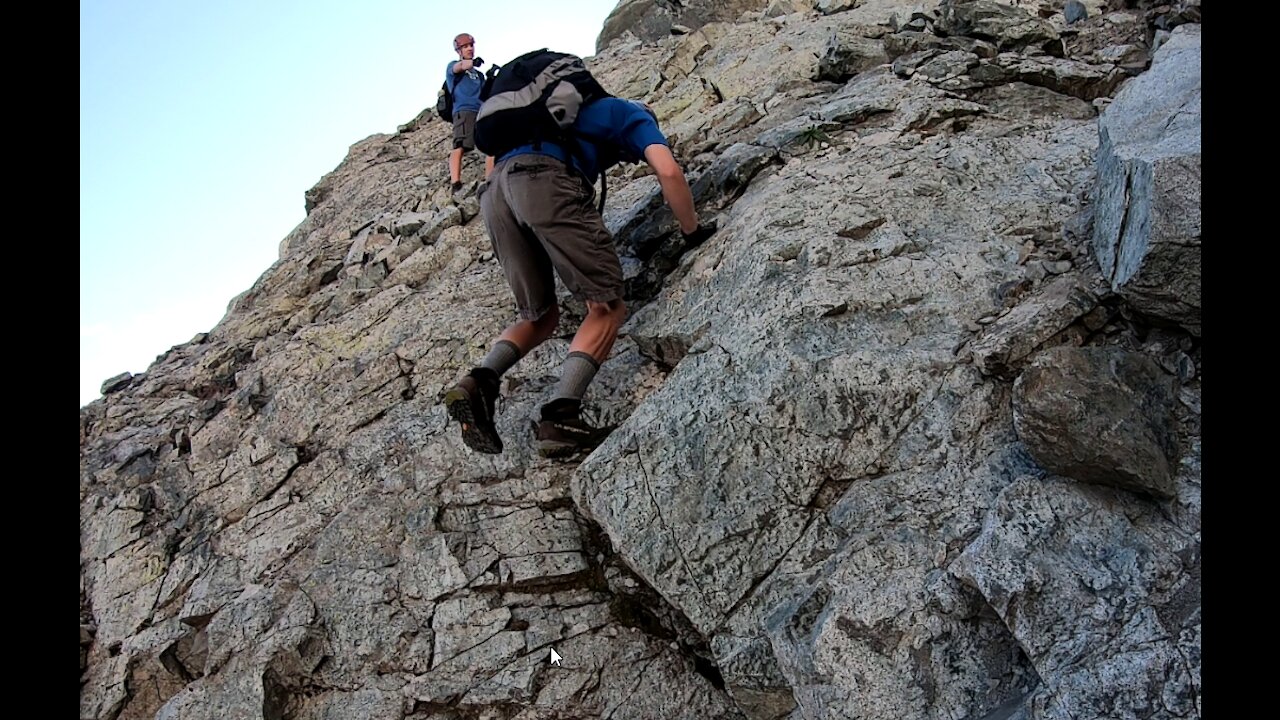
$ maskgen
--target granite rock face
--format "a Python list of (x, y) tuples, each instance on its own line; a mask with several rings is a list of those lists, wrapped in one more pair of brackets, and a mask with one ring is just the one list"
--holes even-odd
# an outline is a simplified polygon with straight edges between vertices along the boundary
[(507, 720), (558, 718), (1191, 718), (1200, 716), (1199, 8), (1082, 2), (1082, 11), (1031, 1), (666, 3), (626, 0), (614, 12), (588, 65), (609, 91), (651, 104), (715, 235), (695, 248), (685, 244), (650, 172), (627, 164), (609, 170), (606, 219), (623, 262), (630, 319), (585, 398), (589, 419), (618, 427), (592, 454), (554, 463), (535, 454), (529, 424), (549, 395), (585, 307), (562, 289), (560, 331), (503, 377), (498, 426), (505, 452), (478, 456), (464, 446), (439, 401), (516, 315), (476, 203), (482, 159), (466, 155), (463, 192), (450, 193), (440, 150), (450, 130), (428, 109), (393, 133), (365, 138), (305, 195), (308, 217), (280, 243), (279, 258), (210, 331), (163, 354), (144, 374), (115, 376), (80, 414), (80, 718)]

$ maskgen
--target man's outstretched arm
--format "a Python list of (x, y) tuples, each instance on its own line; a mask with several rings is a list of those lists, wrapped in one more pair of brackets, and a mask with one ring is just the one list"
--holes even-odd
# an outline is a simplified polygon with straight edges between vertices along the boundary
[(681, 232), (687, 235), (698, 229), (699, 220), (688, 183), (682, 170), (667, 146), (655, 143), (646, 147), (644, 151), (645, 160), (654, 172), (659, 182), (665, 199), (679, 223)]

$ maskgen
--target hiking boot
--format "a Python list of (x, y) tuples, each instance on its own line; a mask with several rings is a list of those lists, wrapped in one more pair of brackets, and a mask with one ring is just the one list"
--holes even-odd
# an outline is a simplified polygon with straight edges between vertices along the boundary
[(541, 419), (536, 425), (536, 444), (539, 454), (546, 458), (561, 457), (581, 452), (589, 452), (599, 445), (616, 428), (612, 427), (597, 428), (590, 426), (580, 418), (581, 410), (580, 401), (559, 397), (541, 408)]
[(463, 183), (460, 181), (454, 181), (451, 186), (451, 192), (457, 194), (463, 187)]
[(479, 367), (472, 370), (444, 395), (444, 400), (449, 416), (458, 421), (462, 426), (462, 438), (465, 444), (474, 451), (489, 454), (502, 453), (503, 444), (496, 430), (494, 415), (495, 402), (498, 396), (499, 383), (498, 374), (487, 368)]

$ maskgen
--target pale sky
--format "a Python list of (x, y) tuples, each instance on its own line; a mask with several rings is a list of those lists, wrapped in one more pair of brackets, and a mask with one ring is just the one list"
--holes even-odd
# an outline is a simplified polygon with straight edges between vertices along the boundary
[(341, 1), (257, 0), (81, 0), (80, 15), (80, 405), (96, 400), (103, 380), (123, 372), (144, 373), (158, 355), (212, 328), (222, 317), (230, 300), (251, 286), (276, 259), (280, 241), (304, 219), (304, 193), (341, 162), (350, 145), (376, 133), (391, 133), (434, 103), (447, 63), (456, 58), (451, 38), (464, 31), (476, 37), (477, 54), (491, 66), (538, 47), (591, 56), (598, 33), (618, 0), (483, 0), (475, 2), (384, 0)]

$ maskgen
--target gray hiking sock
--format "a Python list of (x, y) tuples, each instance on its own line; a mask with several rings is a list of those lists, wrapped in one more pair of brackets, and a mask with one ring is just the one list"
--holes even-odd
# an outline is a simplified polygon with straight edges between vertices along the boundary
[(521, 357), (520, 349), (513, 343), (506, 340), (499, 340), (491, 349), (482, 361), (481, 366), (492, 370), (500, 376), (516, 364)]
[(567, 398), (577, 400), (581, 400), (587, 388), (599, 368), (599, 363), (589, 354), (578, 351), (569, 354), (563, 364), (560, 378), (554, 390), (553, 399)]

